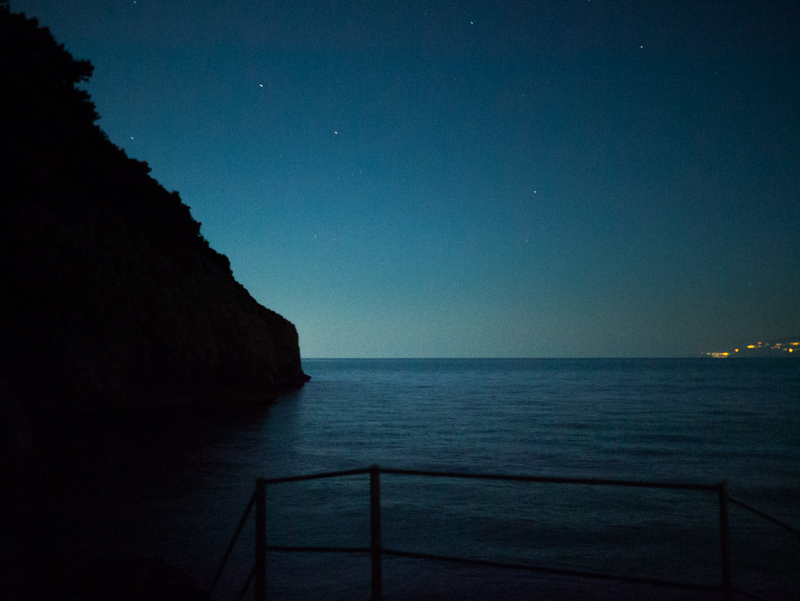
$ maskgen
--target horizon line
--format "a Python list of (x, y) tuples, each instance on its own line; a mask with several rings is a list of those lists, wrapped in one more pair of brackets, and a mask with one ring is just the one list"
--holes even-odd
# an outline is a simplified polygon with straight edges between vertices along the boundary
[(742, 360), (785, 359), (791, 359), (800, 358), (800, 354), (791, 354), (785, 353), (766, 356), (762, 355), (756, 356), (740, 353), (736, 354), (732, 353), (725, 357), (715, 357), (708, 353), (701, 353), (694, 355), (656, 356), (618, 356), (596, 357), (528, 357), (524, 356), (490, 357), (465, 357), (443, 356), (439, 357), (385, 356), (334, 356), (323, 357), (319, 356), (307, 357), (302, 357), (301, 360), (312, 360), (316, 361), (329, 360), (421, 360), (429, 361), (438, 360), (446, 360), (450, 361), (457, 360), (481, 361), (496, 360), (538, 360), (542, 361), (549, 360), (589, 360), (593, 361), (606, 360), (624, 360), (628, 361), (639, 360), (676, 360), (699, 359), (738, 359)]

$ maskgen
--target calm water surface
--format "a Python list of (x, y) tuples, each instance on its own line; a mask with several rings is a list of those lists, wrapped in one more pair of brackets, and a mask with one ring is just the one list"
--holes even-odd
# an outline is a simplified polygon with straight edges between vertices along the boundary
[[(54, 512), (64, 531), (64, 550), (88, 556), (122, 552), (158, 556), (181, 567), (198, 582), (208, 582), (251, 494), (255, 479), (379, 465), (416, 469), (713, 483), (727, 478), (731, 494), (800, 528), (800, 361), (787, 360), (305, 360), (303, 369), (314, 378), (303, 390), (281, 398), (266, 414), (186, 423), (176, 435), (173, 423), (135, 443), (130, 432), (114, 432), (121, 442), (99, 458), (88, 451), (70, 453), (59, 488), (65, 500)], [(558, 485), (457, 481), (385, 475), (382, 480), (383, 544), (395, 549), (716, 584), (719, 578), (718, 505), (714, 494)], [(593, 598), (707, 598), (673, 591), (408, 560), (385, 559), (386, 599)], [(368, 476), (270, 487), (268, 536), (271, 544), (369, 546)], [(800, 593), (800, 541), (736, 508), (731, 509), (736, 584), (777, 598), (796, 599)], [(370, 559), (360, 556), (277, 554), (270, 556), (270, 591), (276, 599), (368, 599)], [(219, 598), (232, 598), (252, 563), (252, 529), (247, 529), (219, 591)]]

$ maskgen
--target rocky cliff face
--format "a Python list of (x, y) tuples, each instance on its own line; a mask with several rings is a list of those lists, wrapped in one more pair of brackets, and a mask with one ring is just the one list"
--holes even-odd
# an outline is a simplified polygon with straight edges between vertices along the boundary
[(127, 158), (95, 125), (97, 116), (87, 94), (77, 86), (92, 74), (89, 62), (75, 60), (34, 20), (12, 13), (0, 1), (0, 248), (3, 279), (0, 384), (23, 405), (41, 408), (119, 408), (201, 401), (221, 404), (236, 399), (266, 399), (279, 392), (300, 386), (308, 379), (302, 371), (296, 328), (287, 320), (257, 303), (232, 275), (227, 258), (211, 249), (177, 193), (168, 192), (149, 176), (147, 164)]

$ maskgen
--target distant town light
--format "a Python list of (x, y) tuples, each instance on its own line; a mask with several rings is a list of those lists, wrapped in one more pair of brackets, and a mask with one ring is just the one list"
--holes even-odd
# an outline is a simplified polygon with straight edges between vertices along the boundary
[[(732, 356), (738, 353), (742, 350), (752, 349), (757, 351), (754, 355), (761, 356), (763, 351), (771, 352), (771, 356), (778, 356), (782, 353), (788, 352), (793, 354), (795, 347), (800, 347), (800, 341), (782, 342), (766, 342), (760, 341), (756, 343), (747, 345), (745, 349), (736, 348), (729, 352), (724, 352), (720, 351), (714, 352), (704, 352), (703, 355), (708, 357), (723, 358)], [(745, 352), (744, 354), (749, 356), (751, 353)]]

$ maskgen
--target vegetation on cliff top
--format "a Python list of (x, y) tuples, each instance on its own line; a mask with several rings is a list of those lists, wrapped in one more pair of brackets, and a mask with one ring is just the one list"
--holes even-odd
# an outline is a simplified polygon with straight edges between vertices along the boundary
[(10, 194), (5, 195), (6, 202), (15, 196), (76, 206), (83, 204), (98, 203), (146, 224), (150, 233), (178, 244), (193, 242), (204, 250), (208, 257), (226, 271), (231, 272), (227, 257), (211, 249), (200, 233), (200, 223), (194, 219), (176, 191), (169, 193), (149, 175), (150, 169), (146, 162), (128, 158), (124, 151), (112, 143), (96, 123), (99, 117), (88, 93), (79, 86), (90, 79), (94, 68), (88, 60), (77, 60), (34, 18), (10, 12), (7, 1), (0, 0), (0, 79), (3, 83), (0, 101), (4, 137), (0, 146), (0, 162), (3, 166), (3, 186)]

